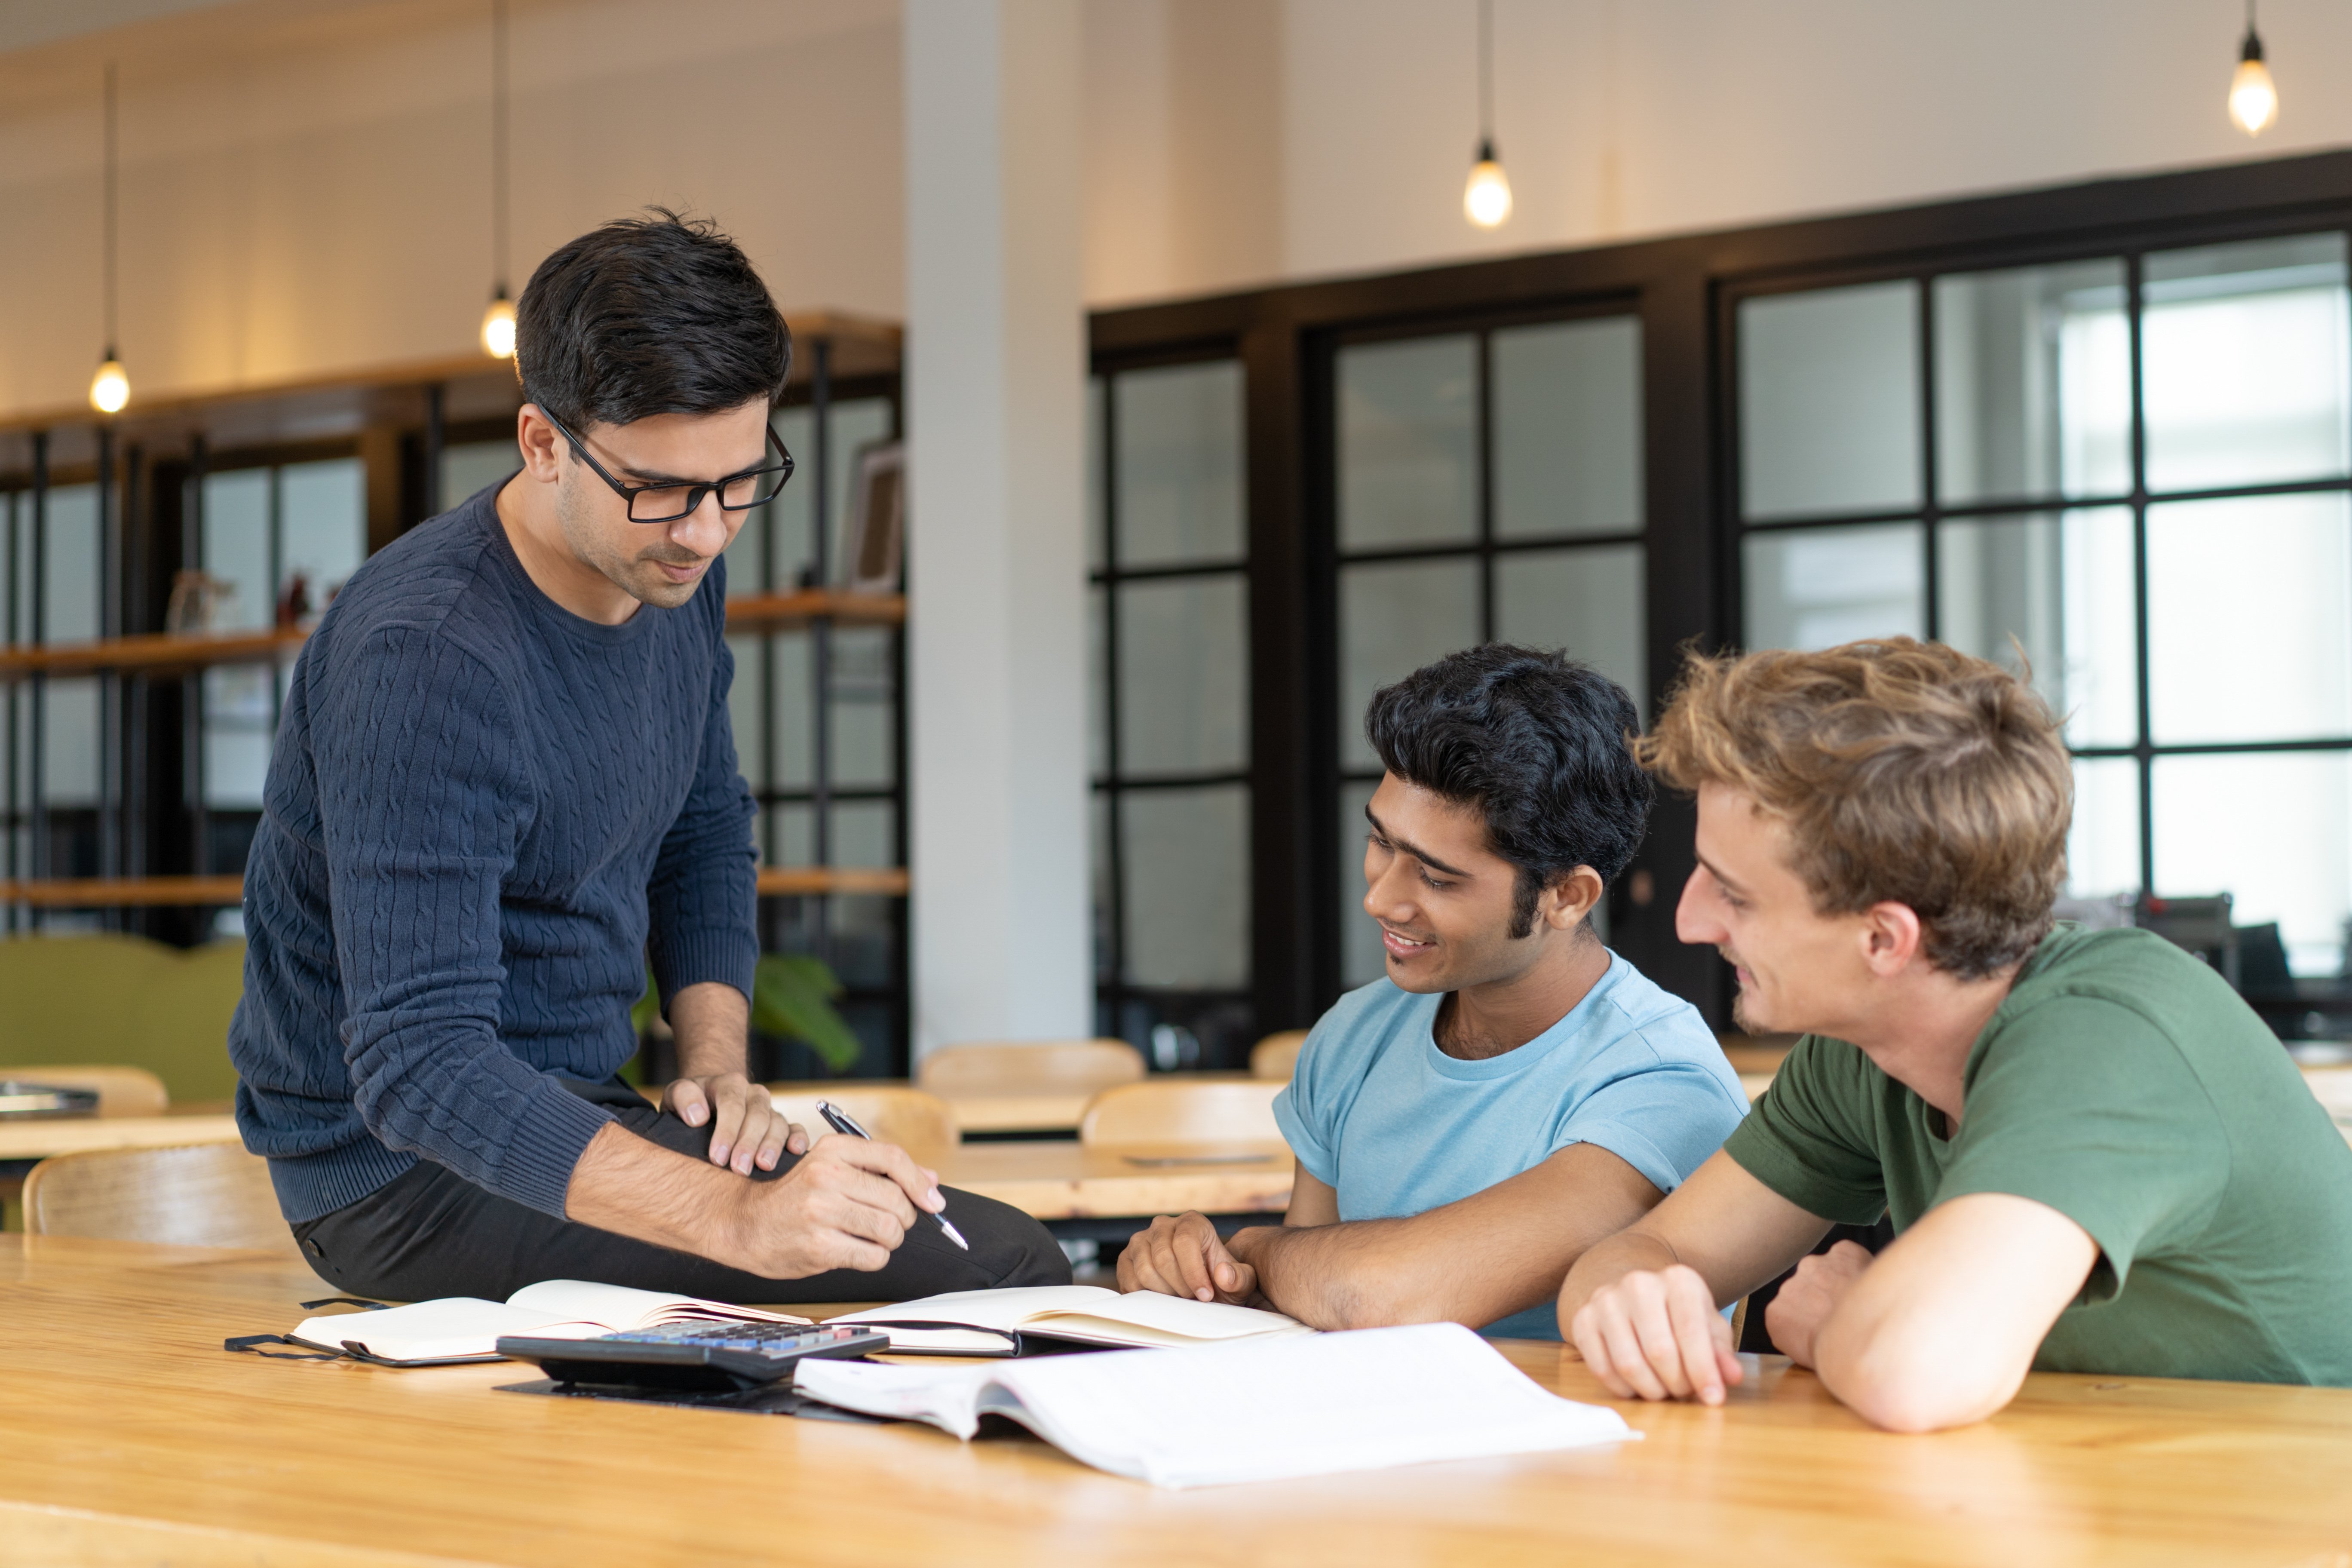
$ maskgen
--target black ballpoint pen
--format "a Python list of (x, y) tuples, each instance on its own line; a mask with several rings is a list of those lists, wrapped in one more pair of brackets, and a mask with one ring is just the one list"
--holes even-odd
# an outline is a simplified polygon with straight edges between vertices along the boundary
[[(845, 1111), (821, 1098), (817, 1103), (818, 1112), (835, 1132), (873, 1142), (871, 1135)], [(942, 1212), (931, 1215), (947, 1237), (961, 1248), (969, 1251), (969, 1245), (953, 1225), (947, 1219)]]

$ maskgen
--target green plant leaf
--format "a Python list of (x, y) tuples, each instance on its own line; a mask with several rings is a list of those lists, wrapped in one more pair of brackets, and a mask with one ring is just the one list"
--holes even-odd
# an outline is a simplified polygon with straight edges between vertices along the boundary
[(644, 992), (630, 1011), (630, 1018), (634, 1033), (642, 1037), (659, 1011), (659, 996), (652, 972), (647, 968)]
[(751, 1022), (756, 1030), (772, 1037), (803, 1040), (834, 1073), (845, 1072), (859, 1060), (865, 1047), (832, 1004), (845, 990), (840, 981), (823, 961), (805, 955), (771, 954), (758, 960), (751, 1002)]

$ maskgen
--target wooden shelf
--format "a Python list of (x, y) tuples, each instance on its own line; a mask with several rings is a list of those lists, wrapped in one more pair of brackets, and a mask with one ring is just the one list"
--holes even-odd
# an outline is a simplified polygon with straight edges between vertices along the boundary
[(823, 616), (843, 625), (903, 625), (907, 614), (903, 595), (859, 595), (834, 589), (807, 589), (785, 594), (730, 597), (726, 607), (730, 629), (763, 629), (801, 625)]
[[(234, 875), (0, 881), (0, 904), (45, 909), (79, 909), (212, 905), (233, 906), (242, 902), (242, 879)], [(761, 868), (756, 882), (761, 896), (801, 896), (824, 894), (907, 895), (910, 880), (905, 868), (793, 867)]]
[(18, 681), (35, 673), (74, 675), (104, 672), (182, 672), (224, 664), (264, 662), (293, 657), (309, 635), (301, 630), (257, 631), (203, 635), (145, 635), (99, 641), (42, 646), (21, 646), (0, 649), (0, 682)]
[(53, 909), (217, 905), (229, 906), (242, 903), (242, 880), (237, 875), (70, 879), (67, 879), (0, 882), (0, 903)]

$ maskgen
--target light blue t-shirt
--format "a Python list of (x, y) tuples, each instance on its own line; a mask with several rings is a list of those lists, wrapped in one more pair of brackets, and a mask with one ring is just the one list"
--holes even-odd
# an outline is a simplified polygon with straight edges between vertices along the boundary
[[(1437, 1047), (1433, 1028), (1444, 995), (1407, 993), (1384, 978), (1345, 995), (1318, 1021), (1302, 1050), (1292, 1081), (1273, 1101), (1276, 1121), (1303, 1169), (1335, 1189), (1342, 1221), (1412, 1215), (1459, 1200), (1526, 1171), (1569, 1144), (1592, 1143), (1617, 1154), (1662, 1192), (1670, 1192), (1717, 1150), (1747, 1111), (1748, 1100), (1720, 1047), (1695, 1007), (1661, 989), (1613, 952), (1608, 973), (1566, 1016), (1528, 1044), (1487, 1060), (1460, 1060)], [(1546, 1303), (1487, 1327), (1487, 1333), (1557, 1339), (1555, 1310)]]

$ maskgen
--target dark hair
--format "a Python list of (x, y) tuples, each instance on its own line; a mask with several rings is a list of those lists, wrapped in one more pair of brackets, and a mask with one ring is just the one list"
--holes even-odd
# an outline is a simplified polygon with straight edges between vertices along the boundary
[(1511, 936), (1528, 935), (1541, 891), (1578, 866), (1590, 866), (1607, 886), (1624, 869), (1643, 837), (1655, 788), (1629, 749), (1640, 715), (1625, 690), (1591, 668), (1557, 653), (1500, 644), (1460, 650), (1375, 693), (1365, 719), (1366, 734), (1390, 773), (1483, 815), (1491, 848), (1518, 869)]
[(644, 216), (606, 223), (556, 249), (535, 270), (517, 306), (515, 362), (525, 397), (576, 432), (593, 423), (625, 425), (657, 414), (714, 415), (763, 397), (772, 405), (782, 394), (792, 360), (790, 333), (762, 279), (740, 248), (709, 219), (688, 219), (656, 206)]

